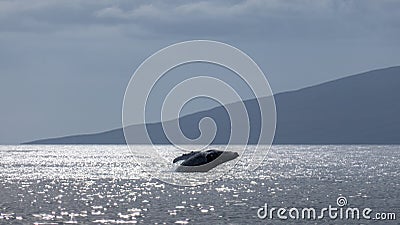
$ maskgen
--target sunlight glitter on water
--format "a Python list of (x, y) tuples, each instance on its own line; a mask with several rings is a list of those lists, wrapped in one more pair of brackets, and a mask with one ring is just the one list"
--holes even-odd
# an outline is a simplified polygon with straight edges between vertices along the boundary
[(0, 221), (20, 221), (24, 223), (97, 223), (111, 224), (126, 223), (170, 223), (191, 224), (222, 221), (227, 223), (260, 222), (256, 216), (257, 208), (267, 202), (277, 205), (290, 206), (294, 204), (326, 205), (334, 203), (337, 195), (344, 194), (355, 205), (370, 205), (389, 211), (399, 211), (400, 181), (394, 178), (400, 177), (400, 146), (274, 146), (263, 166), (255, 171), (235, 170), (215, 182), (191, 188), (172, 186), (151, 178), (134, 162), (134, 155), (124, 146), (0, 146), (1, 161), (0, 166), (0, 191)]

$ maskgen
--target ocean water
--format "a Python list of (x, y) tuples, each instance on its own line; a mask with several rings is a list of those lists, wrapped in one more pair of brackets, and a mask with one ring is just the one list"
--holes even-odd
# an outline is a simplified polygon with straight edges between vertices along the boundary
[[(167, 161), (160, 163), (147, 154), (139, 154), (146, 151), (147, 146), (132, 146), (138, 151), (131, 151), (124, 145), (30, 145), (10, 146), (2, 145), (0, 151), (0, 224), (63, 224), (67, 223), (86, 224), (271, 224), (400, 224), (400, 146), (337, 145), (289, 145), (273, 146), (267, 157), (257, 170), (252, 171), (230, 168), (236, 164), (232, 161), (208, 172), (215, 181), (193, 187), (186, 187), (169, 184), (154, 178), (139, 166), (134, 158), (140, 158), (149, 165), (154, 165), (154, 175), (161, 177), (170, 177), (170, 181), (195, 180), (202, 175), (196, 173), (184, 174), (173, 172)], [(320, 219), (280, 219), (275, 215), (271, 218), (260, 219), (257, 214), (266, 203), (269, 208), (315, 208), (317, 212), (321, 209), (330, 206), (345, 209), (349, 207), (370, 208), (372, 219), (352, 219), (330, 218), (326, 215)], [(376, 220), (376, 213), (392, 213), (397, 218), (389, 220)], [(339, 197), (346, 200), (347, 204), (339, 206), (337, 201)], [(173, 147), (159, 146), (169, 151), (174, 151)], [(237, 146), (238, 152), (242, 148)]]

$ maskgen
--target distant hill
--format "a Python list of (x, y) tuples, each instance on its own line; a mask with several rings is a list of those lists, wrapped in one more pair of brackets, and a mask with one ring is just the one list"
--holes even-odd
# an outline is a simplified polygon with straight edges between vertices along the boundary
[[(286, 92), (275, 95), (277, 111), (277, 126), (274, 144), (400, 144), (400, 66), (366, 72), (294, 91)], [(26, 144), (125, 144), (125, 139), (121, 128), (105, 132), (93, 134), (71, 136), (34, 141)], [(193, 138), (199, 136), (198, 121), (205, 116), (213, 117), (216, 122), (219, 130), (230, 130), (229, 116), (223, 107), (217, 107), (212, 109), (196, 113), (180, 118), (181, 128), (186, 136)], [(249, 144), (257, 143), (260, 127), (258, 123), (260, 117), (257, 105), (257, 101), (254, 99), (243, 102), (250, 114), (251, 127)], [(169, 143), (163, 132), (160, 123), (146, 124), (150, 136), (154, 143), (165, 144)], [(146, 143), (144, 124), (128, 127), (128, 131), (135, 135), (135, 143), (139, 144)], [(214, 144), (223, 144), (228, 142), (230, 132), (218, 132)]]

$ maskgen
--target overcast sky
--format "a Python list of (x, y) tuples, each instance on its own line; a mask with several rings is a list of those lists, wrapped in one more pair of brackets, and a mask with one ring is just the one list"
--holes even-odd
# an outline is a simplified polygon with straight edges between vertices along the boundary
[(394, 0), (325, 1), (319, 0), (290, 1), (286, 0), (211, 1), (174, 1), (44, 0), (0, 0), (0, 143), (15, 143), (42, 138), (101, 131), (121, 126), (121, 110), (124, 91), (133, 72), (143, 60), (159, 49), (180, 41), (196, 39), (208, 39), (220, 41), (236, 46), (252, 57), (264, 71), (275, 93), (299, 88), (361, 72), (400, 64), (400, 1)]

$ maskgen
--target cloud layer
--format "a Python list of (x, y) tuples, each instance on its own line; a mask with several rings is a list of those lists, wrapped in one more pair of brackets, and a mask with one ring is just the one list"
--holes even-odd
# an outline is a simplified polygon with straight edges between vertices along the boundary
[(197, 1), (177, 0), (173, 1), (119, 0), (0, 0), (0, 143), (15, 143), (42, 138), (100, 131), (121, 126), (121, 105), (126, 85), (137, 66), (146, 58), (161, 48), (180, 41), (195, 39), (210, 39), (225, 42), (243, 50), (256, 61), (267, 76), (274, 92), (295, 89), (371, 69), (398, 65), (400, 57), (400, 0), (269, 0)]
[(75, 28), (96, 26), (105, 27), (113, 27), (127, 35), (132, 35), (137, 37), (167, 35), (177, 36), (216, 35), (223, 37), (227, 35), (257, 39), (256, 35), (265, 35), (265, 37), (286, 38), (304, 37), (311, 38), (326, 38), (351, 37), (358, 38), (364, 35), (372, 35), (376, 32), (387, 32), (397, 38), (400, 27), (400, 2), (393, 0), (376, 1), (372, 0), (357, 1), (347, 0), (324, 0), (320, 1), (310, 0), (297, 1), (281, 0), (213, 1), (142, 1), (68, 0), (53, 1), (49, 0), (36, 0), (32, 1), (18, 0), (14, 1), (2, 0), (0, 4), (0, 32), (52, 32)]

